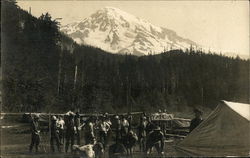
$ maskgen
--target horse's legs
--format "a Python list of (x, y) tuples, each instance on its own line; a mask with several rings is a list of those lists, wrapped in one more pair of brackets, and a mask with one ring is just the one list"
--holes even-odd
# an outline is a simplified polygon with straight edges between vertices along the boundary
[(132, 148), (133, 147), (129, 148), (129, 154), (132, 158)]

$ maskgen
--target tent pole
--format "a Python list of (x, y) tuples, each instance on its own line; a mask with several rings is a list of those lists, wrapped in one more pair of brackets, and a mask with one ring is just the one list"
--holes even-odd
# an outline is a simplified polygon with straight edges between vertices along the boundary
[[(51, 139), (51, 113), (49, 111), (49, 144)], [(51, 144), (50, 144), (50, 148), (49, 150), (51, 153)]]

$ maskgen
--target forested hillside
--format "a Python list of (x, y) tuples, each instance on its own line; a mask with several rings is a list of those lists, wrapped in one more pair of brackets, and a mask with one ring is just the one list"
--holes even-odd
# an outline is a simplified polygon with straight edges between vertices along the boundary
[(5, 0), (0, 2), (2, 3), (2, 40), (3, 98), (3, 111), (57, 111), (73, 110), (78, 108), (83, 112), (99, 111), (120, 112), (144, 110), (148, 111), (166, 107), (177, 111), (194, 106), (202, 106), (210, 108), (214, 108), (219, 100), (224, 100), (244, 102), (249, 102), (249, 60), (246, 60), (218, 55), (212, 53), (206, 54), (201, 51), (195, 51), (191, 48), (185, 51), (179, 50), (174, 50), (157, 55), (153, 55), (138, 57), (130, 55), (116, 55), (105, 52), (97, 48), (77, 45), (70, 39), (58, 31), (58, 22), (52, 19), (48, 13), (38, 18), (33, 17), (25, 11), (18, 8), (14, 3)]

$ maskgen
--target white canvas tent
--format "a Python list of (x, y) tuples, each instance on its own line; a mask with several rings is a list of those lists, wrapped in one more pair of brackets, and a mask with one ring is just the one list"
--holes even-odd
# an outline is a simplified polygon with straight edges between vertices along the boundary
[(197, 127), (182, 141), (176, 146), (177, 150), (184, 152), (191, 156), (250, 156), (250, 105), (246, 104), (222, 101), (213, 112)]

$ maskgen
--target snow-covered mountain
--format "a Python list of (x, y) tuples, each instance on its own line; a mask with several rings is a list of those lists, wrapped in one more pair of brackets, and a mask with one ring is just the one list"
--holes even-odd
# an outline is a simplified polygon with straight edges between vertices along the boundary
[(82, 44), (89, 45), (100, 48), (111, 53), (132, 54), (140, 56), (140, 55), (157, 54), (163, 52), (164, 50), (177, 49), (185, 49), (190, 47), (190, 45), (197, 46), (196, 43), (188, 39), (183, 38), (178, 35), (174, 31), (164, 28), (156, 26), (144, 20), (127, 13), (119, 9), (111, 7), (106, 7), (99, 10), (93, 14), (89, 17), (79, 22), (75, 22), (61, 27), (61, 31), (65, 33), (74, 39), (78, 44)]

